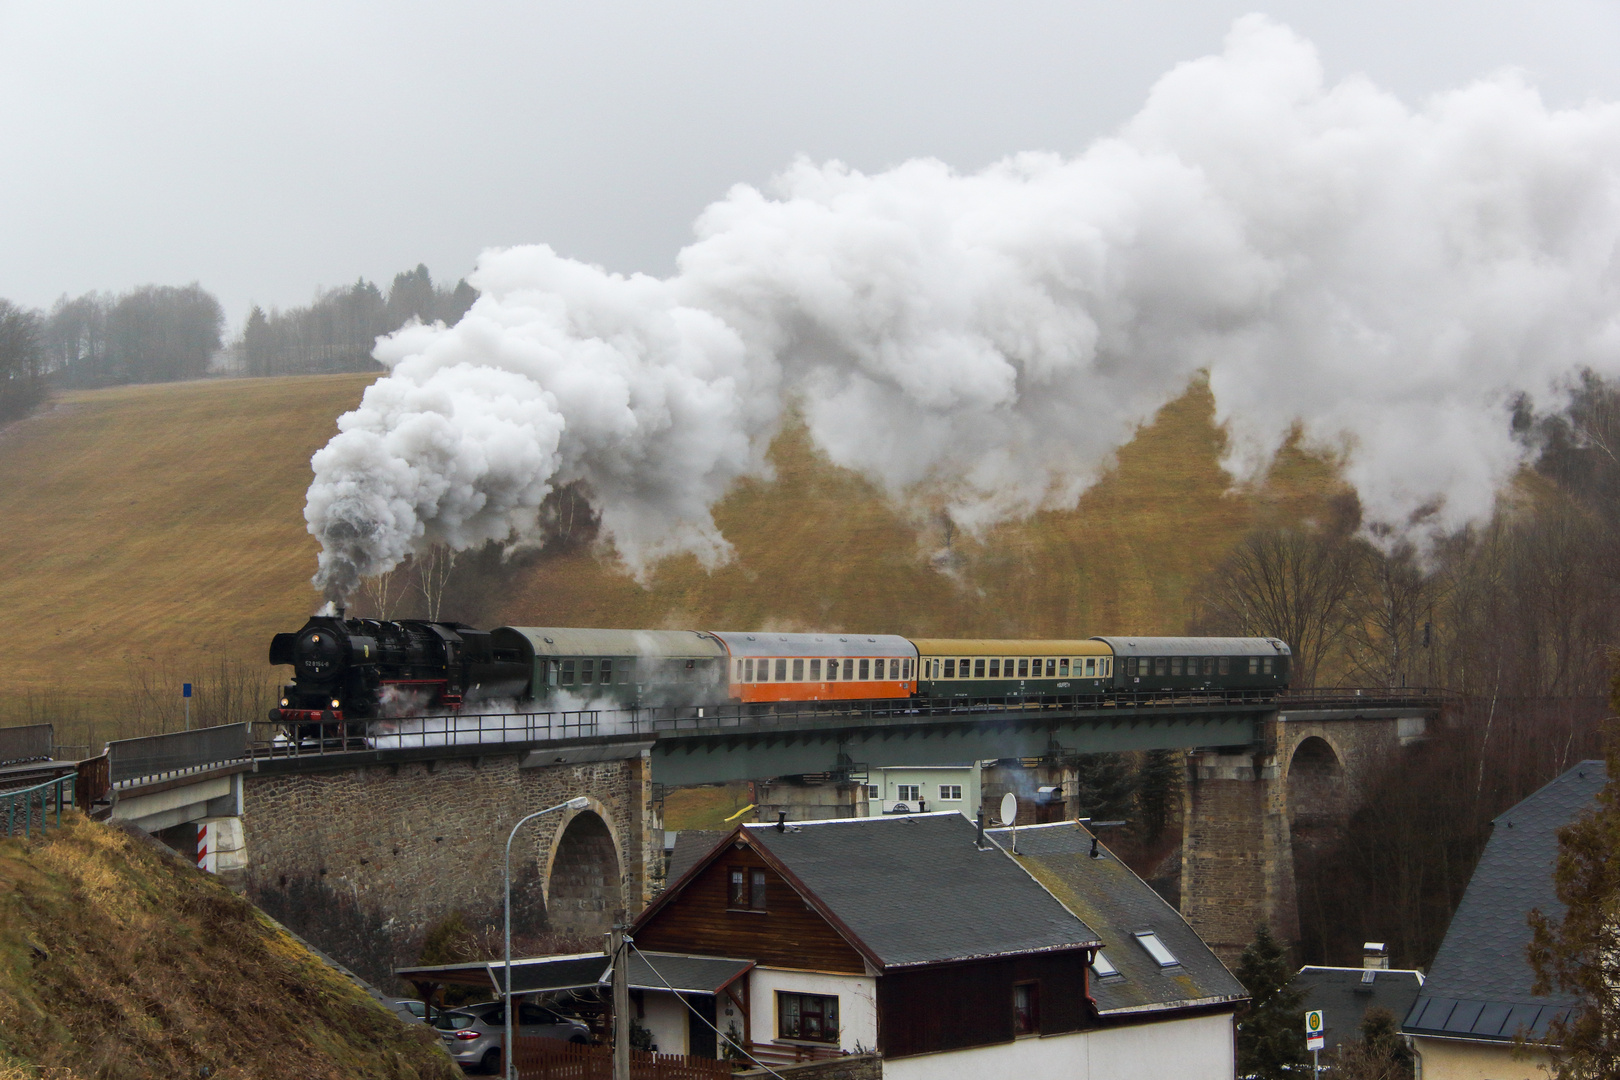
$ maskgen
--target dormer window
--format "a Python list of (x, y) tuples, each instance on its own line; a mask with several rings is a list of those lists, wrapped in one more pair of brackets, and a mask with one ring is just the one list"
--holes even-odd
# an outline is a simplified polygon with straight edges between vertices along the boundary
[(762, 911), (766, 910), (766, 875), (763, 868), (733, 867), (730, 870), (729, 910), (741, 910)]
[(1155, 932), (1149, 931), (1137, 932), (1134, 936), (1144, 949), (1162, 967), (1178, 966), (1179, 961), (1176, 957), (1163, 943)]

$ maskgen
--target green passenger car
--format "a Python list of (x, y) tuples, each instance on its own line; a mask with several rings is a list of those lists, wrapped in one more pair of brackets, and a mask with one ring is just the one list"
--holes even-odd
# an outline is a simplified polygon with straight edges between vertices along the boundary
[(698, 631), (619, 630), (567, 628), (499, 627), (491, 632), (491, 644), (497, 660), (522, 662), (531, 673), (527, 698), (537, 709), (687, 705), (724, 701), (727, 697), (725, 648), (710, 634)]
[(1094, 639), (1080, 640), (912, 639), (920, 658), (919, 696), (923, 698), (976, 700), (1031, 699), (1046, 697), (1102, 694), (1112, 685), (1112, 653), (1106, 644)]

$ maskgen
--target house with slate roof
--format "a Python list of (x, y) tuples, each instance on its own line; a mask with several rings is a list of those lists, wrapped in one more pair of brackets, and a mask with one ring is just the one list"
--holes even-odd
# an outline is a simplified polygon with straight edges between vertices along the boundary
[(1370, 1010), (1380, 1008), (1390, 1012), (1397, 1024), (1408, 1014), (1423, 986), (1424, 975), (1415, 969), (1389, 969), (1387, 947), (1380, 943), (1366, 943), (1362, 968), (1309, 965), (1302, 967), (1291, 981), (1291, 986), (1302, 993), (1302, 1009), (1323, 1011), (1324, 1051), (1331, 1052), (1344, 1043), (1354, 1043), (1360, 1039), (1363, 1021)]
[(1533, 908), (1556, 919), (1566, 910), (1555, 897), (1553, 873), (1558, 851), (1557, 831), (1595, 807), (1595, 797), (1607, 780), (1604, 762), (1586, 760), (1493, 820), (1493, 831), (1421, 991), (1402, 1025), (1420, 1058), (1422, 1080), (1489, 1077), (1493, 1080), (1528, 1080), (1545, 1076), (1543, 1056), (1514, 1057), (1514, 1039), (1520, 1033), (1533, 1040), (1544, 1036), (1552, 1020), (1577, 1008), (1580, 999), (1566, 994), (1536, 995), (1530, 991), (1535, 977), (1525, 953), (1532, 936), (1526, 919)]
[[(1019, 858), (953, 810), (928, 814), (739, 826), (689, 867), (642, 914), (630, 931), (638, 949), (694, 956), (734, 957), (752, 961), (740, 995), (722, 1002), (714, 1021), (767, 1059), (798, 1048), (881, 1051), (887, 1080), (1016, 1076), (1020, 1078), (1232, 1077), (1231, 1011), (1240, 988), (1161, 900), (1145, 920), (1131, 906), (1086, 901), (1098, 914), (1159, 936), (1152, 946), (1133, 935), (1120, 941), (1127, 974), (1106, 988), (1093, 976), (1092, 961), (1104, 943), (1094, 927), (1044, 885), (1021, 847)], [(1124, 959), (1126, 949), (1150, 950), (1168, 941), (1187, 955), (1174, 974)], [(1090, 898), (1093, 882), (1115, 881), (1152, 893), (1110, 857), (1077, 893)], [(1053, 837), (1043, 871), (1057, 881), (1076, 857)], [(647, 1023), (666, 1052), (689, 1052), (671, 1028), (667, 1047), (650, 1014)], [(1191, 1022), (1185, 1039), (1158, 1020), (1169, 1017)], [(1199, 1022), (1210, 1031), (1189, 1055)]]
[[(1092, 957), (1088, 992), (1098, 1024), (1089, 1048), (1093, 1073), (1098, 1076), (1231, 1077), (1233, 1072), (1235, 1010), (1248, 998), (1245, 989), (1177, 911), (1076, 821), (988, 831), (988, 836), (1099, 936), (1104, 945)], [(1144, 1039), (1151, 1040), (1151, 1055), (1144, 1053)]]

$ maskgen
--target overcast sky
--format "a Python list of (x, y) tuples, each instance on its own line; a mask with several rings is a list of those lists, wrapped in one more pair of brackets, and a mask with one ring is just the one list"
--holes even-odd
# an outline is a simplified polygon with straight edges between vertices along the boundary
[(442, 279), (464, 274), (484, 247), (539, 242), (614, 270), (667, 273), (699, 210), (736, 182), (762, 184), (799, 153), (872, 171), (923, 154), (968, 171), (1019, 149), (1078, 151), (1138, 110), (1151, 83), (1177, 63), (1217, 51), (1234, 17), (1262, 10), (1315, 42), (1331, 78), (1362, 72), (1410, 102), (1507, 66), (1523, 68), (1551, 105), (1620, 97), (1620, 5), (1590, 0), (1470, 0), (1446, 3), (1171, 0), (1096, 3), (934, 2), (440, 3), (0, 2), (0, 296), (44, 307), (61, 294), (198, 280), (222, 298), (234, 331), (249, 304), (304, 304), (317, 286), (378, 279), (423, 260)]

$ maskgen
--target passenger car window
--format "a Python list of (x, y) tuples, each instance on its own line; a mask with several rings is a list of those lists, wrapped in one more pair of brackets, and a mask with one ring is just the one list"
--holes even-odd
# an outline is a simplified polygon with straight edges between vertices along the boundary
[(803, 681), (804, 675), (805, 662), (802, 658), (793, 660), (792, 677), (794, 681)]
[(1018, 660), (1018, 677), (1023, 678), (1028, 678), (1029, 662), (1027, 658), (1022, 658)]
[(986, 662), (983, 658), (974, 660), (974, 672), (975, 678), (985, 678)]
[(810, 673), (809, 675), (810, 681), (820, 681), (821, 677), (821, 669), (822, 663), (820, 659), (812, 659), (810, 662)]
[(992, 658), (989, 662), (989, 677), (994, 678), (1000, 678), (1000, 667), (1001, 662), (999, 658)]
[(594, 660), (590, 659), (584, 659), (580, 661), (580, 681), (581, 685), (590, 685), (594, 680)]
[(575, 680), (575, 661), (570, 659), (561, 661), (561, 683), (564, 685), (573, 685)]
[(1169, 674), (1173, 676), (1181, 676), (1183, 672), (1183, 661), (1181, 657), (1173, 657), (1170, 662), (1171, 665)]
[(1059, 677), (1067, 677), (1069, 674), (1069, 669), (1070, 663), (1068, 658), (1060, 658), (1058, 662), (1058, 673)]
[(612, 678), (613, 663), (611, 659), (604, 659), (601, 661), (599, 682), (602, 684), (611, 684)]
[(1047, 677), (1054, 677), (1056, 673), (1056, 660), (1053, 658), (1048, 658), (1045, 662), (1045, 673)]
[(955, 658), (944, 660), (944, 678), (955, 678), (956, 663)]
[(778, 659), (775, 663), (775, 677), (776, 681), (787, 681), (787, 659)]
[(859, 679), (863, 681), (869, 680), (870, 676), (870, 659), (863, 658), (859, 662)]

